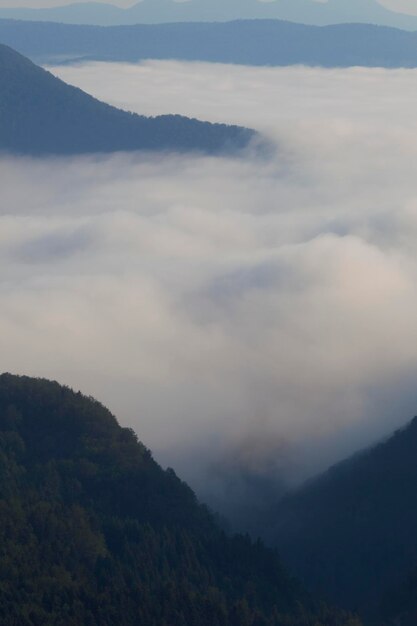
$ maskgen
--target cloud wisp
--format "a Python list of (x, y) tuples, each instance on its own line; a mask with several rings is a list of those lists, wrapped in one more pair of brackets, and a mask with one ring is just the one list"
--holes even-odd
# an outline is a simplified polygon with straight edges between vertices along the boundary
[(277, 142), (277, 154), (268, 159), (127, 155), (47, 160), (1, 158), (2, 200), (0, 214), (0, 370), (56, 378), (102, 400), (154, 450), (159, 461), (172, 464), (204, 494), (236, 488), (237, 480), (256, 486), (275, 475), (279, 484), (304, 478), (413, 417), (417, 403), (415, 380), (417, 373), (417, 265), (414, 246), (417, 235), (417, 186), (414, 165), (417, 161), (416, 71), (263, 69), (160, 62), (133, 66), (98, 65), (58, 69), (65, 78), (104, 98), (111, 83), (118, 102), (144, 113), (173, 111), (211, 120), (219, 119), (259, 128)]

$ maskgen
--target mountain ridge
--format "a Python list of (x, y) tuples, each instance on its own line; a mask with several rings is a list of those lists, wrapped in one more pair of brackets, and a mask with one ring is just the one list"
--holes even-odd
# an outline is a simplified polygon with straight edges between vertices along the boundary
[(357, 25), (341, 25), (324, 27), (308, 26), (276, 20), (242, 20), (220, 23), (195, 23), (109, 27), (71, 25), (0, 20), (0, 40), (40, 63), (55, 64), (89, 60), (125, 62), (136, 62), (147, 59), (172, 59), (176, 60), (231, 63), (249, 65), (282, 66), (298, 64), (326, 67), (345, 67), (358, 66), (394, 68), (399, 67), (417, 67), (417, 34), (381, 26)]
[(32, 155), (83, 154), (99, 152), (134, 151), (174, 151), (178, 152), (195, 151), (211, 154), (233, 154), (248, 146), (257, 134), (253, 131), (234, 126), (202, 122), (177, 115), (168, 115), (150, 118), (123, 111), (99, 101), (77, 88), (66, 84), (9, 47), (0, 44), (0, 150), (10, 153)]
[(408, 30), (417, 30), (417, 17), (390, 10), (374, 0), (330, 0), (326, 3), (315, 2), (311, 0), (275, 0), (275, 2), (260, 2), (256, 0), (193, 0), (187, 3), (175, 2), (171, 0), (144, 0), (128, 8), (123, 9), (107, 3), (78, 3), (50, 9), (0, 9), (0, 17), (48, 21), (59, 21), (67, 23), (113, 25), (144, 23), (161, 23), (173, 21), (226, 21), (240, 18), (247, 19), (267, 18), (288, 20), (317, 25), (328, 25), (336, 23), (350, 23), (355, 22), (370, 23), (401, 28)]
[[(417, 537), (415, 533), (417, 522), (417, 499), (415, 495), (417, 483), (417, 417), (405, 426), (374, 446), (360, 452), (331, 468), (325, 473), (285, 497), (282, 502), (272, 507), (264, 523), (269, 529), (266, 534), (268, 541), (279, 548), (298, 576), (317, 593), (324, 593), (327, 598), (344, 606), (357, 609), (380, 626), (388, 613), (391, 617), (387, 624), (408, 624), (409, 616), (398, 617), (406, 611), (398, 599), (405, 596), (411, 579), (415, 595), (417, 591)], [(408, 596), (409, 606), (417, 595)]]
[(244, 536), (227, 536), (217, 525), (208, 510), (198, 503), (191, 489), (176, 476), (173, 470), (163, 470), (131, 430), (120, 426), (114, 416), (98, 402), (55, 382), (2, 373), (0, 381), (0, 538), (2, 549), (0, 564), (0, 619), (3, 626), (139, 626), (292, 626), (360, 626), (359, 622), (346, 612), (333, 610), (315, 601), (285, 572), (276, 553)]

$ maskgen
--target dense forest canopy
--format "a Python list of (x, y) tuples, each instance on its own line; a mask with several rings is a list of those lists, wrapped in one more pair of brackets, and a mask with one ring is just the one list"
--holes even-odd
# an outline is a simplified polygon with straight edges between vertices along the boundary
[(229, 537), (221, 531), (206, 508), (198, 504), (192, 491), (171, 470), (163, 471), (131, 430), (119, 426), (115, 418), (98, 402), (52, 382), (4, 374), (0, 378), (0, 619), (2, 626), (277, 626), (358, 626), (359, 622), (353, 617), (318, 604), (285, 572), (276, 553), (244, 536)]

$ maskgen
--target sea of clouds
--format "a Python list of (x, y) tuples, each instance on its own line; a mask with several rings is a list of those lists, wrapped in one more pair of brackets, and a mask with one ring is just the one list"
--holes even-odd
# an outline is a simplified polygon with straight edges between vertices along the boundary
[(117, 414), (121, 422), (134, 428), (163, 464), (171, 464), (207, 498), (218, 497), (222, 489), (245, 497), (246, 489), (258, 490), (258, 480), (279, 485), (296, 482), (406, 423), (417, 411), (417, 116), (417, 74), (416, 70), (263, 68), (171, 62), (147, 62), (139, 65), (95, 64), (51, 69), (59, 76), (110, 103), (146, 114), (178, 113), (209, 120), (242, 124), (258, 129), (276, 143), (276, 153), (266, 159), (250, 152), (237, 159), (170, 155), (120, 155), (36, 160), (4, 158), (0, 160), (1, 193), (0, 228), (0, 370), (53, 378), (97, 397)]

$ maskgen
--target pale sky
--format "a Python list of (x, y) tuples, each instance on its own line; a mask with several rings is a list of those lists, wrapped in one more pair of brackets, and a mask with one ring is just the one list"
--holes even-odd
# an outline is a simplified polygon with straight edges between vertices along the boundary
[(379, 3), (388, 8), (392, 10), (403, 11), (401, 12), (417, 15), (417, 0), (379, 0)]
[[(20, 7), (37, 8), (52, 7), (66, 5), (71, 3), (88, 1), (86, 0), (0, 0), (0, 8), (15, 8)], [(417, 0), (378, 0), (380, 4), (381, 4), (392, 10), (396, 10), (417, 15)], [(90, 1), (104, 1), (117, 6), (126, 8), (136, 3), (136, 0), (87, 0)], [(324, 0), (315, 0), (319, 2)]]

